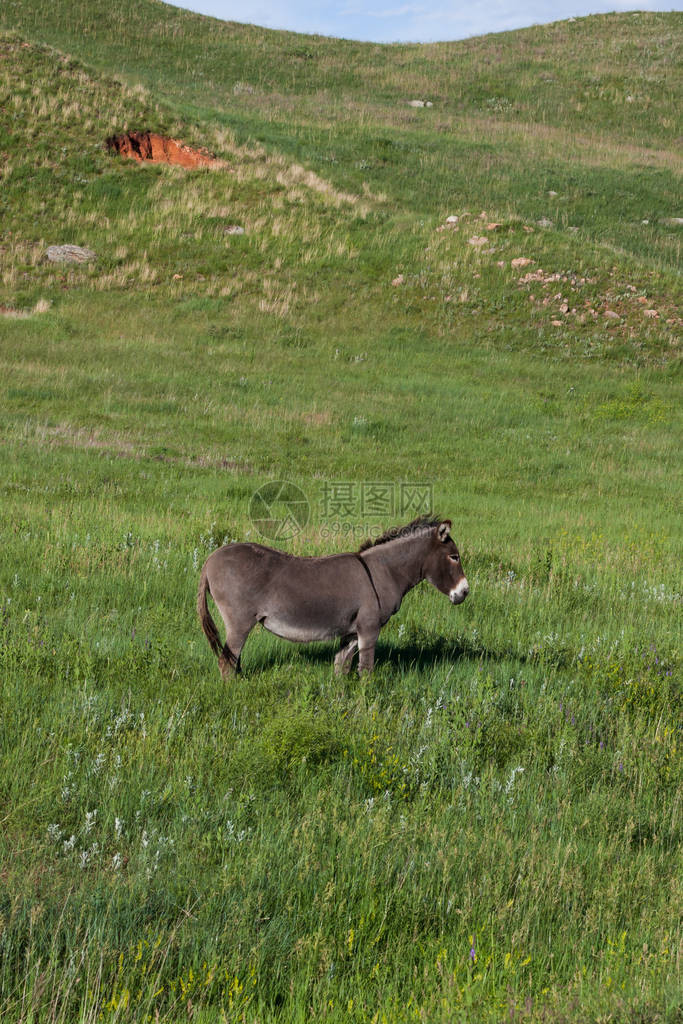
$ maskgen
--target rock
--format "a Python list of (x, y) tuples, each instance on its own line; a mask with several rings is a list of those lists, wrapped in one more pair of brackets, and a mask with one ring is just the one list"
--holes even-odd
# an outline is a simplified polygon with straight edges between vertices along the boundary
[(557, 197), (558, 193), (557, 192), (553, 190), (549, 190), (547, 194), (548, 194), (549, 197)]
[(658, 311), (652, 308), (643, 310), (643, 315), (648, 318), (654, 319), (659, 317)]
[(495, 231), (502, 226), (502, 224), (498, 222), (491, 222), (486, 225), (486, 230), (491, 231)]
[(516, 268), (519, 267), (523, 267), (533, 263), (534, 262), (532, 259), (525, 257), (518, 257), (511, 260), (511, 266)]
[(614, 320), (618, 320), (621, 318), (617, 312), (611, 310), (607, 310), (603, 313), (605, 318)]
[(459, 229), (458, 225), (459, 221), (459, 217), (455, 215), (450, 215), (443, 224), (439, 225), (436, 230), (441, 232), (447, 229), (453, 231), (458, 231)]
[(468, 241), (469, 244), (473, 246), (478, 247), (485, 245), (488, 242), (488, 238), (484, 236), (472, 236)]
[(243, 227), (236, 225), (229, 225), (224, 229), (224, 233), (230, 235), (242, 235), (245, 233), (245, 229)]
[(87, 248), (67, 244), (63, 245), (50, 246), (46, 251), (46, 256), (49, 261), (59, 263), (71, 263), (78, 264), (88, 262), (97, 258), (95, 252)]
[(551, 228), (555, 225), (549, 219), (544, 217), (537, 221), (538, 226), (545, 228)]
[(396, 287), (402, 285), (404, 282), (404, 277), (401, 273), (397, 277), (392, 280), (392, 286)]
[(679, 226), (683, 225), (683, 217), (672, 217), (663, 219), (663, 223), (669, 226)]
[(416, 108), (432, 107), (433, 103), (429, 101), (419, 100), (411, 100), (407, 102), (409, 106)]

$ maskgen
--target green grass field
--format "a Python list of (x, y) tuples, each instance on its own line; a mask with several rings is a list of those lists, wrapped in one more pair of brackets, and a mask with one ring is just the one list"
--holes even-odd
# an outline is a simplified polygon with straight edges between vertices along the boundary
[[(0, 7), (0, 1016), (8, 1022), (413, 1022), (680, 1022), (681, 920), (680, 455), (680, 66), (681, 14), (608, 15), (450, 44), (382, 47), (215, 22), (154, 2), (16, 0)], [(255, 490), (278, 478), (300, 486), (311, 506), (307, 527), (281, 546), (303, 554), (355, 549), (367, 533), (413, 517), (398, 510), (372, 515), (360, 506), (361, 485), (381, 482), (398, 500), (406, 483), (432, 490), (434, 508), (451, 519), (472, 593), (458, 609), (425, 584), (412, 592), (380, 637), (373, 677), (333, 676), (334, 645), (294, 646), (258, 630), (246, 642), (243, 677), (224, 684), (195, 616), (196, 585), (203, 560), (225, 540), (259, 539), (248, 511)], [(211, 150), (225, 166), (193, 170), (130, 162), (105, 150), (107, 136), (136, 128), (154, 130)], [(89, 246), (98, 258), (82, 266), (49, 263), (48, 245)], [(326, 499), (345, 485), (350, 507), (335, 510)]]

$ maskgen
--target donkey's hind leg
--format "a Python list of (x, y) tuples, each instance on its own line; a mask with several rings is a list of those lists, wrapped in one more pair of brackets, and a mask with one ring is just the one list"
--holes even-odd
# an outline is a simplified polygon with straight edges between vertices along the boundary
[(353, 657), (358, 647), (358, 638), (354, 635), (347, 635), (342, 640), (342, 646), (334, 659), (335, 674), (348, 674), (350, 671)]
[(219, 668), (224, 679), (227, 679), (241, 671), (241, 652), (248, 635), (255, 624), (255, 619), (247, 623), (234, 620), (229, 611), (218, 601), (216, 603), (225, 624), (226, 638), (222, 651), (218, 658)]

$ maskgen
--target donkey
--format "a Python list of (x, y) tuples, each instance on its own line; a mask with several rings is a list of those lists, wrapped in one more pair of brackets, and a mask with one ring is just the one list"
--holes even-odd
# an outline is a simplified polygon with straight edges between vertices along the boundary
[[(359, 651), (359, 673), (373, 671), (375, 645), (381, 628), (397, 612), (406, 593), (421, 581), (426, 579), (457, 605), (464, 601), (470, 591), (457, 547), (450, 535), (451, 521), (422, 516), (405, 526), (391, 528), (374, 541), (365, 541), (358, 551), (321, 557), (299, 557), (255, 543), (235, 543), (219, 548), (210, 555), (202, 568), (196, 605), (202, 628), (217, 658), (223, 678), (240, 671), (240, 655), (248, 634), (258, 622), (277, 636), (296, 642), (324, 641), (341, 636), (341, 647), (334, 660), (335, 672), (348, 674), (355, 652)], [(223, 645), (207, 605), (207, 592), (211, 595), (225, 623), (226, 641)]]

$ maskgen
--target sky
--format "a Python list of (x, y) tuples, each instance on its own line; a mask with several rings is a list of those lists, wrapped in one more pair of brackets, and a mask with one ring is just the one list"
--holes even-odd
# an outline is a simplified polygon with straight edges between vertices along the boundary
[(555, 0), (551, 4), (544, 0), (436, 0), (321, 0), (317, 4), (307, 0), (254, 0), (246, 10), (242, 0), (173, 0), (175, 5), (226, 20), (252, 23), (269, 28), (377, 42), (424, 42), (447, 41), (570, 18), (613, 11), (683, 11), (683, 0), (624, 2), (618, 0)]

